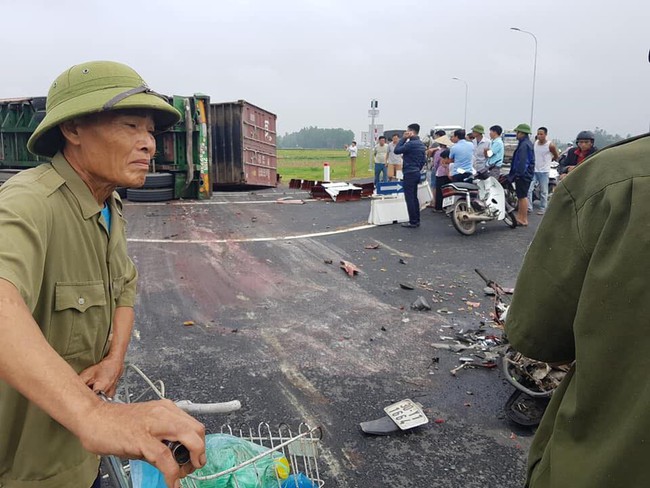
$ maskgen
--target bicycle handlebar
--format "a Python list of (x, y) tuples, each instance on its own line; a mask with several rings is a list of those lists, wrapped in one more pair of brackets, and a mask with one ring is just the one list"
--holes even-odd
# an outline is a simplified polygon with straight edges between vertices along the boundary
[(217, 414), (230, 413), (238, 410), (242, 407), (240, 401), (236, 400), (227, 402), (215, 403), (197, 403), (187, 400), (180, 400), (175, 402), (176, 406), (182, 410), (190, 414)]

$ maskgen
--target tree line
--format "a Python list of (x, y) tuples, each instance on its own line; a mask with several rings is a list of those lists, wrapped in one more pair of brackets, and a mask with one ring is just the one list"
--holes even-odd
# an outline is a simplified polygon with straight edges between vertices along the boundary
[(348, 144), (354, 139), (354, 135), (353, 131), (339, 128), (331, 128), (329, 129), (315, 127), (306, 127), (297, 132), (287, 133), (283, 136), (277, 138), (277, 147), (286, 149), (293, 148), (318, 149), (328, 149), (343, 148), (344, 145)]

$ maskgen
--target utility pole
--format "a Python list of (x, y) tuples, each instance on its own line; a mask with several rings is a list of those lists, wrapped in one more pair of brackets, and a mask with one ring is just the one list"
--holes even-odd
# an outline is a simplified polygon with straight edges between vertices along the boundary
[(376, 99), (372, 99), (370, 105), (370, 109), (368, 112), (369, 117), (371, 117), (371, 123), (369, 137), (370, 144), (369, 159), (369, 171), (373, 171), (373, 152), (375, 143), (374, 139), (375, 127), (375, 119), (379, 114), (378, 106), (378, 102)]

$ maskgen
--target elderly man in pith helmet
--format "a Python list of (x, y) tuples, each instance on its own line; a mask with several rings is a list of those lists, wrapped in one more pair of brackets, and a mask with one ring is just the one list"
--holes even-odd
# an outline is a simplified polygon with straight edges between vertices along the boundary
[[(79, 64), (65, 71), (53, 83), (48, 91), (46, 115), (27, 143), (31, 153), (51, 157), (52, 161), (14, 176), (0, 190), (0, 486), (7, 488), (98, 487), (98, 453), (145, 459), (161, 469), (169, 486), (178, 486), (180, 477), (205, 464), (204, 427), (167, 400), (129, 405), (106, 404), (96, 393), (112, 394), (121, 375), (134, 320), (137, 272), (127, 253), (122, 206), (114, 188), (142, 186), (155, 150), (154, 132), (167, 129), (179, 121), (181, 115), (159, 95), (151, 91), (136, 71), (122, 64), (104, 61)], [(182, 442), (191, 452), (191, 463), (180, 468), (162, 440)]]

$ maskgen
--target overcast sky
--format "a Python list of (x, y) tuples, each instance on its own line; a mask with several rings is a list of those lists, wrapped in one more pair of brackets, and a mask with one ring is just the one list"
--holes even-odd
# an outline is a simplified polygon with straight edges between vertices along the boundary
[(534, 45), (532, 36), (509, 30), (511, 26), (534, 32), (539, 42), (534, 125), (547, 125), (551, 136), (568, 141), (581, 129), (600, 127), (619, 134), (648, 132), (650, 121), (650, 3), (646, 0), (548, 0), (441, 1), (237, 0), (160, 0), (156, 1), (122, 0), (0, 0), (0, 41), (4, 61), (0, 66), (0, 97), (44, 95), (53, 79), (68, 67), (87, 60), (106, 59), (124, 62), (134, 67), (155, 90), (169, 94), (208, 93), (214, 101), (247, 100), (277, 114), (280, 134), (308, 126), (352, 128), (358, 136), (369, 124), (367, 113), (371, 97), (379, 100), (380, 116), (376, 121), (389, 130), (418, 121), (426, 131), (434, 125), (463, 125), (465, 86), (451, 77), (463, 78), (469, 83), (468, 124), (499, 125), (509, 128), (530, 119)]

